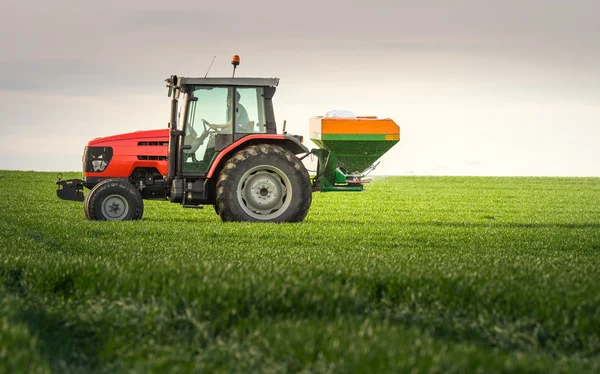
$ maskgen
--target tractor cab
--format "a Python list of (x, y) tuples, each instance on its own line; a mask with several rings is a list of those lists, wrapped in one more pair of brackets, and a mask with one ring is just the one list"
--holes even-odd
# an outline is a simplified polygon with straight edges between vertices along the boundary
[(249, 135), (270, 134), (277, 134), (271, 98), (279, 81), (276, 77), (270, 79), (256, 78), (181, 78), (174, 76), (166, 80), (172, 97), (172, 109), (170, 126), (174, 140), (169, 153), (174, 155), (173, 159), (179, 161), (172, 165), (176, 174), (202, 176), (206, 174), (218, 154), (232, 144)]

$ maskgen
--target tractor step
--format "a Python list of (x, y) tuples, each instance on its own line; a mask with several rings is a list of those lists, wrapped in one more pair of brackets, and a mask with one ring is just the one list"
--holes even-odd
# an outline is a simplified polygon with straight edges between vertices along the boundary
[(196, 209), (202, 209), (205, 207), (201, 205), (182, 205), (183, 208)]

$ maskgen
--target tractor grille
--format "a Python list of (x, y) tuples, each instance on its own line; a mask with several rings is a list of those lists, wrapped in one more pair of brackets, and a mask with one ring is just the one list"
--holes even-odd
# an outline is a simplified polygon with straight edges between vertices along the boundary
[(143, 142), (138, 142), (137, 146), (168, 146), (169, 141), (141, 141)]
[(140, 155), (136, 157), (138, 157), (138, 160), (155, 160), (164, 161), (168, 160), (168, 157), (166, 156), (146, 156)]

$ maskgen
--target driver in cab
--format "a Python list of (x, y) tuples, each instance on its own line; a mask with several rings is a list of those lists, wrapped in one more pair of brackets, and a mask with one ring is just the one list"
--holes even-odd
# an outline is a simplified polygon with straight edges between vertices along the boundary
[[(244, 106), (238, 102), (241, 97), (239, 92), (235, 91), (236, 114), (235, 115), (236, 128), (236, 132), (247, 132), (250, 123), (248, 113)], [(227, 122), (220, 124), (208, 124), (208, 126), (222, 133), (231, 133), (232, 123), (231, 114), (232, 100), (232, 96), (228, 94), (227, 101)]]

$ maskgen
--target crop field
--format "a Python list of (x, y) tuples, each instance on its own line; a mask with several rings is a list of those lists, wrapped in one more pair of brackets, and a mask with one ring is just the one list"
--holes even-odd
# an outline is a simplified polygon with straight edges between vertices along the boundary
[[(600, 372), (600, 178), (389, 177), (376, 179), (363, 193), (316, 193), (307, 219), (301, 224), (222, 223), (212, 208), (188, 210), (167, 202), (145, 201), (144, 220), (132, 222), (93, 222), (85, 219), (82, 203), (62, 201), (55, 196), (54, 173), (0, 171), (0, 373), (7, 372), (254, 372), (267, 373), (290, 372), (540, 372)], [(64, 177), (81, 177), (77, 172)]]

